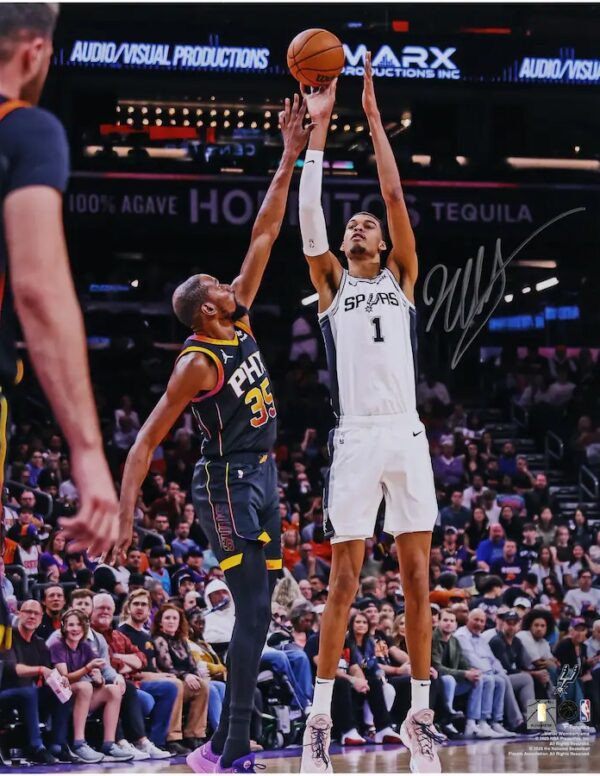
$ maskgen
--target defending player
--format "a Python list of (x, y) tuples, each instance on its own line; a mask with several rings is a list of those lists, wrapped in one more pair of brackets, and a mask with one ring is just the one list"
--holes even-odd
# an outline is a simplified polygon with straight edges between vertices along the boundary
[(57, 15), (57, 5), (48, 3), (0, 3), (0, 206), (3, 212), (0, 221), (0, 487), (4, 476), (8, 406), (14, 387), (22, 375), (22, 366), (16, 356), (14, 312), (19, 317), (31, 362), (56, 418), (68, 442), (73, 473), (80, 495), (80, 510), (76, 518), (60, 518), (66, 537), (75, 539), (69, 549), (87, 549), (90, 555), (99, 555), (112, 546), (118, 535), (116, 493), (103, 452), (101, 433), (91, 388), (83, 323), (72, 280), (63, 229), (62, 195), (69, 178), (69, 151), (63, 127), (53, 114), (36, 107), (48, 72), (52, 50), (52, 37)]
[(372, 135), (382, 196), (385, 201), (391, 246), (384, 266), (380, 254), (387, 249), (381, 222), (370, 213), (358, 212), (347, 223), (341, 248), (348, 262), (347, 271), (329, 249), (321, 201), (323, 151), (335, 98), (335, 82), (321, 91), (305, 95), (311, 120), (316, 123), (305, 158), (300, 187), (300, 220), (303, 243), (312, 281), (319, 296), (319, 315), (331, 377), (331, 392), (338, 423), (330, 435), (330, 470), (324, 498), (326, 526), (331, 536), (333, 555), (328, 599), (322, 621), (314, 702), (305, 733), (301, 772), (330, 772), (329, 746), (331, 725), (330, 708), (335, 674), (343, 645), (350, 606), (356, 594), (364, 552), (364, 540), (373, 535), (378, 504), (385, 497), (385, 530), (395, 537), (406, 604), (407, 642), (412, 670), (412, 706), (401, 730), (402, 741), (410, 748), (412, 771), (437, 772), (441, 768), (434, 744), (439, 740), (429, 705), (431, 640), (432, 630), (429, 600), (428, 569), (431, 534), (438, 513), (426, 433), (416, 411), (415, 381), (416, 363), (416, 336), (414, 291), (418, 270), (415, 241), (403, 196), (398, 169), (379, 114), (373, 86), (370, 53), (366, 58), (362, 101)]
[(139, 489), (148, 471), (153, 452), (190, 401), (203, 438), (202, 457), (196, 467), (192, 484), (192, 497), (203, 528), (226, 576), (235, 603), (236, 622), (228, 653), (228, 686), (219, 726), (211, 741), (188, 756), (188, 765), (196, 772), (254, 772), (254, 755), (250, 754), (250, 721), (260, 657), (270, 622), (270, 598), (276, 577), (282, 567), (276, 467), (270, 453), (276, 437), (276, 412), (268, 373), (249, 325), (248, 310), (254, 300), (283, 219), (294, 165), (313, 127), (302, 128), (306, 105), (295, 95), (280, 116), (285, 151), (254, 224), (250, 245), (239, 274), (231, 285), (224, 285), (209, 275), (194, 275), (178, 287), (173, 296), (174, 312), (182, 323), (193, 330), (183, 346), (165, 392), (141, 430), (126, 460), (121, 493), (122, 549), (131, 542), (134, 507)]

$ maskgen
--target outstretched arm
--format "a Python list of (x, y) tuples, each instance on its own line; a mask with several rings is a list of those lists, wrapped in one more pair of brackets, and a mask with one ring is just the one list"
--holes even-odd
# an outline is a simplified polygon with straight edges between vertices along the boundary
[(307, 105), (295, 94), (292, 102), (286, 97), (284, 109), (279, 115), (284, 144), (284, 151), (277, 170), (261, 206), (253, 227), (250, 245), (238, 276), (232, 283), (238, 301), (246, 307), (250, 307), (258, 291), (273, 245), (279, 234), (285, 213), (290, 183), (295, 163), (309, 138), (313, 126), (303, 127), (303, 120)]
[(76, 518), (61, 518), (60, 523), (67, 538), (72, 538), (71, 551), (87, 549), (91, 556), (98, 555), (113, 543), (117, 534), (117, 501), (114, 487), (102, 448), (102, 439), (91, 387), (82, 314), (78, 304), (70, 269), (62, 222), (62, 195), (49, 185), (33, 185), (14, 190), (5, 198), (3, 215), (15, 306), (35, 371), (57, 420), (69, 444), (73, 470), (80, 493), (81, 508)]
[(299, 218), (305, 256), (309, 264), (311, 280), (319, 295), (319, 310), (323, 311), (330, 306), (339, 286), (342, 274), (342, 266), (336, 257), (329, 249), (325, 219), (321, 205), (322, 187), (323, 155), (332, 111), (335, 101), (337, 78), (332, 83), (317, 92), (309, 93), (303, 88), (303, 93), (312, 120), (315, 124), (306, 154), (300, 182), (299, 197)]
[(371, 53), (367, 52), (365, 60), (365, 74), (362, 100), (372, 137), (381, 192), (386, 206), (388, 226), (392, 245), (388, 256), (387, 265), (396, 277), (408, 298), (414, 302), (414, 288), (418, 274), (418, 264), (415, 239), (404, 199), (398, 168), (389, 140), (385, 132), (375, 97), (371, 60)]
[(191, 400), (200, 390), (212, 390), (216, 384), (217, 378), (216, 368), (208, 358), (201, 353), (191, 353), (181, 358), (176, 364), (165, 392), (142, 427), (127, 457), (123, 473), (120, 496), (119, 525), (120, 534), (119, 539), (113, 550), (113, 562), (117, 557), (119, 552), (127, 550), (132, 540), (134, 510), (140, 488), (148, 472), (154, 451)]

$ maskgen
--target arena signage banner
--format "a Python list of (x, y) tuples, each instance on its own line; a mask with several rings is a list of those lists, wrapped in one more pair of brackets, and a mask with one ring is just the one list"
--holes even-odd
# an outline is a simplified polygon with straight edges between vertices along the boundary
[[(353, 32), (342, 37), (346, 61), (343, 75), (362, 78), (366, 51), (372, 50), (374, 71), (377, 77), (389, 79), (483, 83), (523, 83), (577, 85), (596, 85), (600, 83), (600, 60), (595, 52), (576, 52), (572, 46), (557, 47), (554, 43), (539, 41), (523, 43), (514, 40), (446, 39), (426, 39), (422, 37), (399, 40), (397, 36), (386, 38), (358, 34)], [(71, 41), (57, 43), (55, 66), (85, 68), (101, 71), (105, 69), (173, 72), (250, 73), (274, 76), (287, 76), (285, 44), (279, 39), (240, 39), (232, 32), (224, 36), (217, 33), (208, 34), (204, 42), (179, 42), (164, 40), (102, 40), (81, 38)]]
[(166, 43), (95, 41), (77, 40), (74, 44), (68, 60), (69, 64), (100, 65), (111, 67), (157, 67), (176, 70), (180, 69), (263, 70), (267, 68), (269, 63), (269, 49), (265, 48), (207, 45), (173, 45)]
[[(396, 53), (387, 43), (373, 53), (372, 63), (376, 77), (431, 78), (460, 80), (461, 72), (451, 58), (457, 50), (454, 46), (442, 49), (436, 46), (405, 46)], [(347, 63), (342, 74), (363, 76), (364, 72), (364, 61), (368, 46), (361, 44), (353, 49), (346, 44), (343, 45)]]
[(573, 58), (563, 59), (558, 58), (524, 57), (519, 66), (518, 75), (520, 80), (548, 80), (560, 82), (577, 81), (591, 83), (597, 83), (600, 79), (600, 59), (577, 59)]
[[(148, 231), (174, 226), (184, 232), (198, 232), (248, 226), (252, 224), (268, 188), (269, 178), (244, 176), (182, 175), (98, 173), (75, 172), (65, 200), (68, 217), (81, 226), (98, 226), (102, 219), (129, 229)], [(490, 182), (408, 181), (404, 183), (405, 197), (413, 226), (418, 233), (433, 229), (449, 234), (460, 234), (466, 227), (475, 233), (488, 231), (491, 226), (515, 233), (529, 230), (555, 214), (558, 201), (563, 209), (584, 206), (589, 214), (595, 210), (600, 199), (600, 186), (573, 186), (523, 185)], [(355, 211), (366, 210), (384, 216), (384, 206), (377, 184), (374, 180), (325, 177), (323, 203), (327, 221), (334, 226), (345, 223)], [(290, 194), (284, 226), (298, 227), (297, 184)], [(586, 226), (587, 219), (582, 219), (573, 238), (590, 236)]]

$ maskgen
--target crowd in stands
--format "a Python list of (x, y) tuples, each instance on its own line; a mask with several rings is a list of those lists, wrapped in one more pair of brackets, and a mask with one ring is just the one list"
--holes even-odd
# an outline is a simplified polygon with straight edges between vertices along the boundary
[[(187, 412), (157, 451), (137, 503), (132, 546), (111, 566), (70, 550), (57, 526), (58, 516), (75, 514), (79, 498), (63, 439), (51, 423), (19, 421), (13, 431), (8, 463), (3, 523), (4, 543), (0, 569), (4, 627), (12, 622), (12, 642), (5, 638), (0, 689), (0, 715), (16, 708), (27, 733), (27, 758), (40, 763), (120, 761), (177, 756), (194, 749), (219, 723), (227, 675), (226, 656), (236, 614), (223, 573), (198, 522), (189, 494), (200, 443)], [(426, 379), (418, 385), (418, 402), (428, 431), (439, 507), (430, 560), (432, 632), (431, 699), (440, 739), (508, 737), (527, 733), (528, 704), (539, 699), (575, 700), (577, 717), (561, 720), (561, 730), (572, 735), (600, 729), (600, 519), (592, 526), (589, 503), (565, 512), (544, 463), (531, 450), (520, 452), (518, 436), (496, 433), (484, 410), (467, 412), (440, 380)], [(272, 600), (272, 621), (261, 664), (286, 691), (291, 718), (302, 721), (310, 708), (319, 646), (319, 621), (326, 602), (332, 547), (325, 536), (321, 489), (327, 464), (326, 431), (331, 422), (327, 390), (312, 359), (304, 354), (278, 377), (280, 436), (274, 453), (278, 466), (284, 572)], [(351, 614), (333, 693), (334, 736), (344, 745), (399, 742), (398, 729), (410, 706), (410, 667), (401, 580), (395, 543), (381, 531), (382, 510), (373, 539), (366, 542), (361, 582)], [(583, 353), (574, 361), (559, 350), (550, 362), (531, 350), (509, 370), (501, 363), (486, 372), (500, 411), (507, 396), (531, 409), (532, 436), (541, 421), (558, 430), (572, 454), (593, 465), (598, 439), (599, 365)], [(108, 452), (116, 482), (145, 414), (127, 395), (104, 417)], [(261, 748), (261, 692), (257, 692), (253, 748)], [(589, 719), (580, 716), (581, 700), (591, 700)], [(553, 377), (544, 395), (534, 386)], [(51, 718), (43, 739), (38, 723)]]

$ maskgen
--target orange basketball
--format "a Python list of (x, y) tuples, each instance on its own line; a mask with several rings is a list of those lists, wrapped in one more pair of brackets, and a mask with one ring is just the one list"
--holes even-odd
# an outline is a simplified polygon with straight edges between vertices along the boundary
[(290, 43), (287, 54), (287, 63), (292, 76), (303, 85), (317, 87), (325, 86), (340, 74), (344, 66), (345, 57), (342, 43), (335, 35), (324, 29), (308, 29), (298, 34)]

